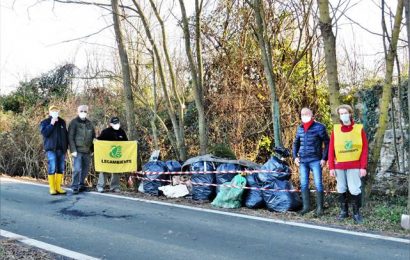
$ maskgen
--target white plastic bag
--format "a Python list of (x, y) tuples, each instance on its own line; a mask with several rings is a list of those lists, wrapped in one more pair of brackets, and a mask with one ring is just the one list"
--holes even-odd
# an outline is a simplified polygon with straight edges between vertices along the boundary
[(175, 186), (169, 185), (159, 187), (158, 189), (162, 191), (165, 196), (171, 198), (178, 198), (183, 197), (189, 194), (188, 188), (184, 185), (180, 184)]

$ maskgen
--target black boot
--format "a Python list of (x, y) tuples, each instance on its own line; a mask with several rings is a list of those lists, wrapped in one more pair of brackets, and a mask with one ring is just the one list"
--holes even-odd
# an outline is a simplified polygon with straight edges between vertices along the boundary
[(360, 215), (360, 210), (359, 210), (361, 206), (361, 194), (357, 195), (352, 195), (353, 201), (353, 219), (355, 224), (362, 224), (363, 222), (363, 218), (361, 214)]
[(303, 208), (300, 212), (301, 215), (303, 215), (310, 211), (310, 190), (308, 189), (305, 190), (300, 193), (302, 194)]
[(344, 193), (339, 193), (339, 199), (338, 197), (339, 202), (340, 212), (337, 218), (340, 222), (348, 217), (348, 207), (347, 192)]
[(316, 217), (320, 217), (323, 213), (323, 209), (324, 193), (322, 192), (317, 192), (316, 197), (316, 210), (315, 215)]

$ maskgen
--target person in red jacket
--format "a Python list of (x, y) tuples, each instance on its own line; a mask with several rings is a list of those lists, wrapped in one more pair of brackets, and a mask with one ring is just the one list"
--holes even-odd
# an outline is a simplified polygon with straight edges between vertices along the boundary
[(337, 186), (337, 191), (339, 195), (339, 199), (340, 213), (337, 220), (342, 220), (348, 217), (348, 191), (350, 192), (353, 204), (353, 219), (356, 224), (363, 223), (363, 218), (359, 211), (361, 204), (361, 178), (367, 175), (366, 171), (368, 155), (368, 143), (365, 132), (362, 124), (355, 124), (353, 120), (353, 110), (351, 106), (347, 105), (340, 105), (337, 109), (341, 124), (335, 124), (330, 138), (328, 160), (330, 172), (330, 176), (336, 176)]

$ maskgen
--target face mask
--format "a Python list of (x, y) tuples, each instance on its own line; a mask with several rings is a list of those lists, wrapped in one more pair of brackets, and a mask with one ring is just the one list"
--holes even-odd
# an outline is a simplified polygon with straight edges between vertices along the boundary
[(87, 117), (87, 113), (83, 112), (80, 112), (79, 115), (80, 119), (85, 119)]
[(59, 114), (60, 113), (56, 111), (52, 111), (48, 114), (53, 118), (57, 118)]
[(301, 119), (303, 123), (307, 123), (311, 121), (312, 117), (310, 116), (304, 116), (306, 115), (302, 116), (301, 115)]
[(341, 115), (340, 116), (340, 120), (345, 124), (349, 124), (350, 122), (350, 114), (343, 114)]
[(120, 128), (120, 124), (112, 124), (112, 128), (115, 130), (119, 130)]

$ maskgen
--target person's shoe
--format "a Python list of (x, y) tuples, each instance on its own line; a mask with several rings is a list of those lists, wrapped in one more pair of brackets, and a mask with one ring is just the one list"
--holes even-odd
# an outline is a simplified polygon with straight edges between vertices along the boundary
[(309, 212), (310, 210), (310, 190), (308, 189), (301, 192), (303, 204), (303, 208), (302, 209), (299, 213), (302, 215), (303, 215)]
[(73, 189), (73, 194), (79, 194), (79, 189)]
[(56, 189), (55, 188), (55, 174), (51, 174), (53, 175), (48, 175), (49, 189), (50, 196), (51, 195), (56, 195), (57, 193)]
[(337, 220), (341, 221), (347, 218), (349, 214), (348, 213), (348, 207), (347, 194), (346, 192), (344, 193), (339, 193), (339, 202), (340, 212), (337, 218)]
[(61, 185), (63, 181), (63, 174), (57, 173), (55, 177), (55, 182), (56, 186), (55, 187), (57, 193), (60, 194), (65, 195), (66, 193), (66, 191), (65, 190), (61, 188)]
[(317, 192), (316, 197), (316, 202), (317, 206), (315, 214), (316, 217), (321, 217), (319, 216), (323, 215), (323, 211), (324, 193), (322, 192)]
[(99, 187), (97, 188), (97, 192), (102, 193), (104, 192), (104, 189)]
[(111, 192), (118, 193), (120, 192), (120, 189), (119, 188), (115, 188), (115, 189), (110, 190)]
[(89, 192), (90, 190), (88, 187), (84, 186), (85, 187), (80, 187), (79, 190), (79, 192)]
[(363, 218), (360, 212), (361, 202), (361, 194), (357, 195), (352, 195), (353, 201), (353, 214), (352, 218), (353, 218), (355, 224), (362, 224), (363, 222)]

